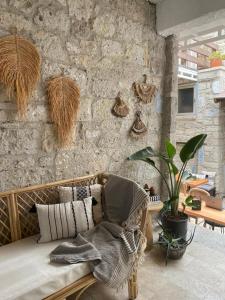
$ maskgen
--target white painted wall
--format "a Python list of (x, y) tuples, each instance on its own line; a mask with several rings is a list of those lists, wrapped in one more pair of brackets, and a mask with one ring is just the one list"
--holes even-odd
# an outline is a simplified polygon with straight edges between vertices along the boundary
[[(157, 28), (158, 32), (164, 35), (172, 34), (174, 29), (179, 35), (179, 29), (177, 30), (178, 26), (185, 23), (191, 24), (190, 22), (194, 21), (195, 24), (196, 19), (203, 18), (207, 14), (207, 22), (214, 22), (214, 25), (218, 21), (217, 24), (221, 24), (221, 21), (225, 26), (225, 0), (164, 0), (164, 1), (157, 3)], [(214, 13), (220, 10), (224, 10), (224, 14), (222, 14), (221, 19), (222, 20), (218, 20), (218, 16), (219, 15)]]

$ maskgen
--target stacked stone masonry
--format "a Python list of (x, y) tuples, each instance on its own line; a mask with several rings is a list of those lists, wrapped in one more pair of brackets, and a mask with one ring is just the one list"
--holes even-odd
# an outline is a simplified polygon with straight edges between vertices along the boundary
[[(156, 34), (155, 27), (155, 6), (150, 4), (145, 0), (60, 0), (56, 1), (42, 0), (0, 0), (0, 37), (9, 34), (11, 26), (16, 26), (19, 33), (32, 41), (38, 49), (42, 58), (41, 79), (30, 101), (26, 121), (18, 121), (15, 102), (7, 97), (3, 86), (0, 86), (0, 187), (1, 191), (16, 187), (49, 182), (60, 179), (73, 177), (101, 171), (108, 171), (132, 178), (142, 183), (147, 182), (158, 185), (158, 176), (143, 163), (126, 162), (126, 157), (135, 151), (150, 144), (156, 148), (160, 147), (162, 113), (161, 108), (162, 101), (165, 60), (165, 40)], [(52, 75), (61, 73), (64, 68), (65, 73), (77, 81), (81, 89), (81, 105), (78, 120), (71, 147), (66, 149), (57, 149), (54, 128), (49, 117), (48, 104), (45, 92), (45, 80)], [(158, 92), (151, 104), (142, 104), (137, 102), (132, 89), (132, 82), (141, 81), (143, 74), (147, 74), (149, 81), (157, 86)], [(131, 139), (128, 133), (133, 121), (136, 109), (141, 109), (143, 114), (142, 118), (148, 128), (147, 135), (138, 140)], [(130, 108), (130, 114), (124, 119), (118, 119), (110, 113), (116, 96), (119, 91)]]
[[(225, 160), (224, 155), (225, 143), (224, 139), (225, 123), (225, 104), (223, 100), (219, 103), (215, 103), (214, 98), (225, 89), (225, 67), (220, 67), (218, 68), (213, 68), (199, 71), (197, 82), (192, 84), (194, 88), (194, 100), (195, 102), (193, 114), (177, 114), (176, 121), (176, 143), (183, 143), (188, 139), (195, 135), (202, 133), (207, 133), (207, 138), (206, 143), (198, 154), (195, 160), (191, 162), (189, 166), (190, 170), (199, 173), (202, 171), (216, 172), (216, 184), (217, 192), (221, 193), (225, 193)], [(189, 83), (186, 87), (190, 87)]]

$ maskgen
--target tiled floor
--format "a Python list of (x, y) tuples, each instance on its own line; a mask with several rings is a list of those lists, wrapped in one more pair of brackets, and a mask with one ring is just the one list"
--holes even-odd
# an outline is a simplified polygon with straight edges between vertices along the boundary
[[(220, 300), (225, 299), (225, 235), (220, 234), (198, 226), (194, 240), (187, 250), (183, 258), (178, 261), (170, 261), (165, 267), (165, 260), (160, 250), (156, 245), (151, 252), (146, 253), (144, 264), (140, 267), (139, 276), (139, 295), (137, 300), (197, 300), (201, 299), (208, 300)], [(80, 300), (128, 300), (126, 288), (118, 292), (109, 289), (100, 284), (96, 284), (84, 293)]]

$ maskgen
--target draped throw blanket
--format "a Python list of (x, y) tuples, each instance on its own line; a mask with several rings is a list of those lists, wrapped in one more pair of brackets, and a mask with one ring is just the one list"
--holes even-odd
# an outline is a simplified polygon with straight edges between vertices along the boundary
[(79, 234), (73, 242), (64, 242), (51, 252), (50, 257), (50, 261), (58, 263), (75, 263), (89, 261), (91, 270), (96, 279), (103, 282), (112, 287), (117, 288), (123, 284), (129, 277), (131, 273), (136, 266), (139, 256), (140, 250), (145, 239), (137, 226), (141, 211), (147, 206), (148, 196), (146, 192), (136, 183), (130, 180), (114, 175), (109, 175), (108, 180), (105, 186), (104, 194), (104, 204), (105, 220), (92, 229), (84, 233)]

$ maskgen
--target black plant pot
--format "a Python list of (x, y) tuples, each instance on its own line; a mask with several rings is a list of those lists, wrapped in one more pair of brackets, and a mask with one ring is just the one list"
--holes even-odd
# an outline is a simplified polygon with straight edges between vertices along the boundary
[(187, 215), (183, 213), (179, 213), (179, 215), (177, 216), (172, 216), (172, 215), (168, 213), (161, 216), (163, 217), (161, 218), (163, 227), (166, 230), (171, 233), (174, 238), (182, 238), (186, 241), (188, 222), (188, 217)]

